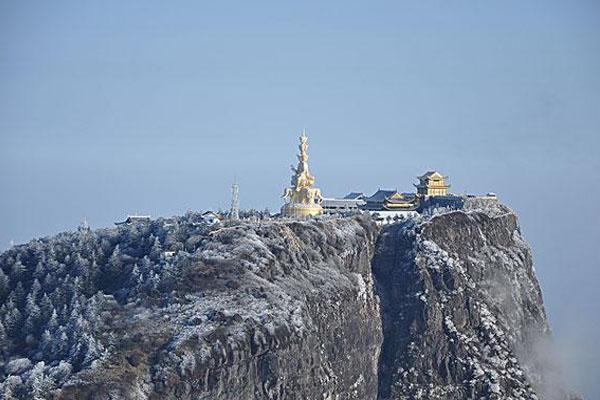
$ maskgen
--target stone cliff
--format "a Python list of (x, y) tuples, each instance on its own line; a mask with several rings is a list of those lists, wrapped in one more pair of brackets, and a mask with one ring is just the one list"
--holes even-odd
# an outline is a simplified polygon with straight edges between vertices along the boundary
[[(274, 221), (258, 223), (241, 223), (199, 231), (181, 220), (177, 232), (155, 226), (99, 234), (81, 233), (59, 239), (62, 244), (78, 243), (65, 251), (53, 240), (13, 249), (0, 256), (0, 265), (6, 277), (5, 297), (21, 314), (3, 310), (6, 342), (2, 347), (1, 386), (5, 398), (25, 398), (33, 392), (39, 398), (70, 399), (324, 399), (568, 399), (540, 350), (549, 340), (549, 329), (528, 246), (521, 237), (515, 214), (503, 207), (488, 210), (474, 207), (467, 211), (453, 211), (394, 224), (379, 230), (367, 216), (306, 222)], [(50, 306), (61, 301), (63, 312), (43, 319), (25, 341), (13, 321), (20, 315), (25, 322), (36, 298), (43, 299), (47, 290)], [(82, 273), (81, 261), (74, 262), (73, 251), (96, 254), (90, 273)], [(56, 295), (56, 281), (73, 286), (63, 297)], [(179, 249), (173, 260), (167, 260), (157, 248)], [(52, 269), (44, 279), (39, 262), (52, 264)], [(57, 337), (69, 345), (56, 347)], [(65, 278), (47, 278), (62, 273)], [(141, 241), (148, 245), (133, 247)]]
[(545, 363), (544, 346), (549, 343), (550, 333), (544, 310), (541, 291), (533, 269), (530, 249), (521, 236), (516, 217), (511, 211), (494, 206), (494, 210), (455, 211), (418, 221), (410, 221), (388, 227), (379, 237), (373, 267), (382, 306), (384, 338), (380, 362), (379, 399), (415, 398), (438, 399), (506, 398), (519, 399), (559, 399), (568, 397), (555, 380), (560, 376), (553, 366)]

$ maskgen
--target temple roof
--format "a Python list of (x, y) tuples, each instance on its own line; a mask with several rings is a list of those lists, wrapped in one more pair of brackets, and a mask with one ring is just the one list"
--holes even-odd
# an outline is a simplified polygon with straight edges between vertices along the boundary
[(344, 197), (343, 199), (355, 200), (360, 199), (365, 197), (364, 193), (360, 192), (351, 192), (345, 196)]
[(384, 190), (380, 189), (371, 196), (365, 199), (369, 202), (382, 202), (388, 197), (398, 192), (396, 191), (398, 190)]
[(399, 203), (399, 204), (403, 203), (407, 203), (412, 201), (416, 198), (416, 194), (412, 193), (399, 193), (400, 196), (396, 197), (390, 197), (386, 199), (388, 203)]
[(437, 175), (437, 176), (441, 178), (446, 179), (447, 177), (436, 171), (429, 171), (424, 174), (418, 177), (416, 177), (420, 180), (421, 180), (432, 177)]

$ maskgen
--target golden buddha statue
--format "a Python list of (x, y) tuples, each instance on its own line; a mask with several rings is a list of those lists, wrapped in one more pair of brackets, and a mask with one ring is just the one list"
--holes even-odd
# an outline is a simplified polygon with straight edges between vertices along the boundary
[(322, 200), (320, 189), (311, 187), (315, 182), (315, 178), (309, 173), (308, 164), (308, 139), (303, 129), (300, 139), (298, 161), (298, 167), (290, 167), (294, 173), (291, 180), (291, 187), (286, 188), (282, 196), (288, 200), (281, 210), (281, 215), (290, 217), (305, 218), (321, 214), (323, 210), (320, 204)]

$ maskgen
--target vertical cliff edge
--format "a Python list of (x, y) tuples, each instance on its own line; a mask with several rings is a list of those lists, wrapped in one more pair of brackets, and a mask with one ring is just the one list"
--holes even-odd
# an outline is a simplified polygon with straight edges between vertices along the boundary
[(379, 229), (367, 216), (300, 222), (284, 221), (242, 222), (210, 227), (194, 222), (193, 216), (104, 230), (72, 232), (18, 246), (0, 255), (0, 293), (3, 303), (0, 313), (0, 393), (7, 399), (289, 399), (343, 400), (348, 399), (568, 399), (548, 355), (550, 333), (529, 249), (520, 234), (516, 216), (503, 206), (465, 205), (466, 209), (419, 217)]
[(489, 207), (449, 212), (386, 227), (379, 237), (373, 267), (382, 312), (384, 338), (379, 366), (379, 399), (562, 399), (571, 398), (562, 387), (559, 370), (553, 362), (549, 328), (544, 309), (541, 291), (534, 271), (530, 249), (521, 236), (516, 215), (500, 204)]

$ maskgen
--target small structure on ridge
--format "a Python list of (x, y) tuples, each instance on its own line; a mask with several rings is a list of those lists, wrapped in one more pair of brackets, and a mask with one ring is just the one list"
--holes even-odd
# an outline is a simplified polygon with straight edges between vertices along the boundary
[(221, 222), (223, 218), (220, 214), (209, 210), (201, 214), (201, 218), (202, 222), (211, 225), (213, 225)]
[(128, 215), (128, 216), (125, 221), (117, 222), (115, 222), (115, 225), (136, 224), (144, 223), (148, 223), (151, 222), (151, 216), (147, 215)]

